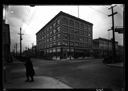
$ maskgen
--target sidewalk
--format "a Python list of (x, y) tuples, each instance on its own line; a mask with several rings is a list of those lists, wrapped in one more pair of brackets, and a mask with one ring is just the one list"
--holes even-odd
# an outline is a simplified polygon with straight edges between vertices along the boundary
[(25, 88), (26, 90), (26, 88), (35, 89), (50, 88), (52, 89), (53, 88), (59, 88), (57, 89), (61, 88), (59, 89), (64, 88), (64, 89), (68, 88), (66, 89), (72, 88), (63, 83), (59, 81), (58, 80), (51, 77), (41, 76), (35, 76), (34, 78), (34, 82), (25, 82), (25, 78), (24, 77), (13, 80), (13, 82), (9, 82), (5, 84), (4, 88), (9, 89), (19, 89), (23, 88), (21, 89)]

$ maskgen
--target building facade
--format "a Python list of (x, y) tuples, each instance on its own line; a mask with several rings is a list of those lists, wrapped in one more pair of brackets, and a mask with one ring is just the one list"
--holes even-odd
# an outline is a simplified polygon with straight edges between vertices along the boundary
[(2, 55), (3, 63), (6, 63), (11, 61), (10, 58), (10, 33), (9, 24), (5, 24), (5, 20), (3, 20), (2, 23)]
[[(95, 56), (104, 57), (104, 56), (108, 56), (112, 55), (112, 40), (110, 40), (103, 38), (97, 38), (99, 39), (94, 39), (93, 42), (93, 52)], [(118, 43), (116, 40), (115, 45), (116, 43), (116, 51), (119, 51), (118, 50)], [(118, 52), (116, 52), (116, 53), (117, 53)]]
[(49, 22), (38, 32), (36, 34), (37, 50), (39, 54), (48, 56), (49, 57), (53, 57), (61, 59), (62, 58), (69, 58), (67, 57), (73, 58), (81, 56), (84, 56), (88, 55), (88, 54), (92, 48), (92, 30), (93, 24), (88, 22), (81, 19), (68, 14), (61, 11), (60, 13), (59, 13)]

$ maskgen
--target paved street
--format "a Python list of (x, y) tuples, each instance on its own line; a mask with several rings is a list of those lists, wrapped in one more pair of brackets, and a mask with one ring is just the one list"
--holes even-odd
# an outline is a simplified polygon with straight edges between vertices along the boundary
[[(114, 89), (122, 88), (123, 86), (123, 68), (121, 67), (113, 67), (108, 65), (104, 65), (102, 62), (102, 59), (93, 59), (79, 60), (77, 63), (77, 60), (73, 60), (71, 61), (67, 60), (63, 61), (49, 61), (38, 59), (31, 59), (33, 63), (36, 74), (34, 82), (29, 84), (29, 87), (28, 85), (24, 85), (25, 83), (25, 71), (24, 64), (19, 62), (16, 62), (12, 64), (7, 67), (7, 78), (8, 82), (4, 85), (8, 88), (10, 87), (14, 88), (19, 86), (16, 85), (20, 84), (21, 86), (18, 87), (28, 86), (26, 87), (41, 88), (116, 88)], [(45, 79), (50, 79), (49, 81)], [(42, 84), (47, 83), (44, 85)], [(15, 84), (13, 84), (10, 83), (14, 83)], [(26, 84), (28, 84), (27, 82)]]

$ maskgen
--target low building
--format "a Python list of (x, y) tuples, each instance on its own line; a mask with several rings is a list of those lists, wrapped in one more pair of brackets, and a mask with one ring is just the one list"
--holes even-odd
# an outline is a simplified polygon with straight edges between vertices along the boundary
[[(112, 40), (110, 40), (103, 38), (97, 38), (99, 39), (94, 39), (93, 42), (93, 55), (98, 57), (102, 57), (112, 55)], [(116, 51), (118, 51), (118, 42), (117, 41), (115, 42), (116, 46)]]
[(70, 57), (71, 58), (73, 57), (86, 56), (88, 55), (92, 48), (92, 30), (93, 24), (81, 19), (68, 14), (61, 11), (60, 13), (59, 13), (49, 22), (39, 31), (36, 34), (37, 46), (38, 54), (44, 56), (44, 55), (49, 57), (55, 57), (60, 59), (61, 58), (66, 58)]
[(11, 61), (10, 56), (10, 31), (9, 24), (5, 24), (5, 20), (3, 20), (2, 23), (2, 58), (4, 63), (6, 63)]

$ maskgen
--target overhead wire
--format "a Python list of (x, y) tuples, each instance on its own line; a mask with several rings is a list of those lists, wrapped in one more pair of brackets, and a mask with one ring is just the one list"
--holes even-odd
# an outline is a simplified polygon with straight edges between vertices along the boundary
[(106, 16), (108, 16), (108, 15), (100, 11), (95, 9), (90, 6), (88, 7), (94, 10), (99, 13), (103, 14), (107, 17), (106, 18), (103, 19), (107, 19), (110, 18)]
[(101, 11), (94, 8), (90, 6), (89, 7), (94, 10), (95, 10), (100, 13), (106, 15), (108, 14), (106, 14)]

